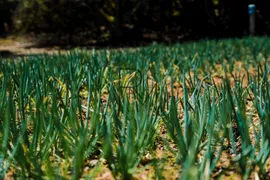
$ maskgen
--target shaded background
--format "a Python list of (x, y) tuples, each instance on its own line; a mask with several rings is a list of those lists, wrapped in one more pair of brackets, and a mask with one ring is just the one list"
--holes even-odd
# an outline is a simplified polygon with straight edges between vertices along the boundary
[(248, 4), (252, 3), (256, 3), (256, 35), (268, 35), (270, 32), (270, 0), (264, 0), (251, 1), (245, 0), (0, 0), (0, 35), (3, 37), (13, 34), (29, 34), (37, 39), (41, 45), (79, 45), (108, 44), (137, 44), (141, 42), (150, 42), (154, 41), (171, 42), (190, 40), (196, 40), (204, 38), (216, 38), (239, 37), (248, 35)]

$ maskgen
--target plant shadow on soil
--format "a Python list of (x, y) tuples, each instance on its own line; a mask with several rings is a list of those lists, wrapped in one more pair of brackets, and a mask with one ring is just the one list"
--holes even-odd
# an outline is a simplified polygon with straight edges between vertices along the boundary
[(16, 54), (11, 51), (7, 50), (0, 50), (0, 58), (9, 58), (21, 56), (21, 55)]
[(26, 54), (22, 52), (23, 53), (16, 53), (9, 50), (0, 50), (0, 60), (3, 59), (14, 59), (26, 57), (33, 56), (37, 56), (45, 54), (43, 53), (38, 53), (30, 54)]

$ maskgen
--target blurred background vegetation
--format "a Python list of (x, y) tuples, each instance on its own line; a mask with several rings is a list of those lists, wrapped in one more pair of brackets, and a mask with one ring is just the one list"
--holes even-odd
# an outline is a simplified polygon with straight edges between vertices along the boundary
[[(137, 0), (0, 0), (0, 36), (6, 36), (12, 34), (30, 34), (38, 39), (45, 44), (70, 44), (81, 45), (109, 43), (113, 44), (134, 43), (152, 41), (173, 42), (181, 40), (195, 40), (203, 38), (214, 38), (237, 37), (248, 35), (248, 4), (255, 1), (241, 0)], [(270, 15), (270, 0), (256, 0), (256, 35), (266, 35), (270, 33), (270, 23), (269, 19)]]

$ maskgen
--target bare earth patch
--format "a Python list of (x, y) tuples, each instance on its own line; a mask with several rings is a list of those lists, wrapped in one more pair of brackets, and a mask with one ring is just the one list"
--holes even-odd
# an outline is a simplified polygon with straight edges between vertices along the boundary
[(59, 47), (41, 48), (37, 47), (36, 43), (27, 41), (24, 39), (18, 39), (14, 38), (10, 37), (12, 38), (2, 39), (0, 37), (0, 57), (1, 55), (1, 51), (4, 55), (6, 54), (7, 56), (5, 57), (14, 56), (23, 56), (33, 54), (45, 54), (43, 53), (50, 54), (55, 53), (59, 51), (60, 49)]

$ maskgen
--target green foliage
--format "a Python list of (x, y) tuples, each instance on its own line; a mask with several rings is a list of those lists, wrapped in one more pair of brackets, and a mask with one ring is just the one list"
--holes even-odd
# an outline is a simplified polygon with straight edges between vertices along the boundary
[[(54, 34), (53, 39), (59, 43), (64, 36), (67, 40), (66, 44), (74, 43), (87, 44), (87, 40), (97, 40), (101, 42), (105, 40), (126, 41), (139, 41), (142, 36), (142, 32), (149, 36), (154, 32), (156, 36), (153, 40), (162, 40), (174, 42), (184, 38), (190, 39), (240, 36), (247, 35), (248, 31), (248, 13), (247, 9), (248, 5), (247, 1), (244, 2), (228, 0), (209, 0), (199, 1), (177, 0), (135, 0), (131, 1), (125, 0), (79, 0), (75, 1), (65, 0), (25, 0), (21, 1), (17, 0), (2, 0), (0, 3), (0, 32), (3, 27), (3, 23), (7, 20), (8, 26), (14, 24), (16, 28), (10, 28), (17, 32), (22, 32), (26, 33), (33, 32), (39, 35), (44, 33), (48, 35)], [(256, 2), (258, 19), (256, 22), (256, 30), (257, 34), (265, 34), (269, 33), (268, 20), (269, 12), (266, 8), (270, 6), (268, 1)]]
[[(29, 178), (67, 178), (78, 179), (93, 175), (94, 169), (86, 173), (85, 169), (94, 158), (98, 160), (97, 168), (104, 160), (116, 179), (131, 179), (143, 163), (142, 159), (148, 153), (154, 155), (157, 139), (161, 139), (176, 161), (154, 157), (145, 165), (161, 167), (166, 161), (180, 165), (179, 174), (182, 179), (210, 179), (218, 166), (222, 153), (227, 152), (231, 154), (231, 165), (247, 180), (252, 172), (262, 175), (266, 172), (266, 164), (270, 154), (269, 143), (270, 94), (268, 49), (270, 43), (268, 38), (246, 38), (215, 41), (202, 41), (195, 43), (166, 46), (154, 44), (140, 49), (112, 50), (75, 50), (57, 54), (32, 56), (16, 59), (2, 59), (0, 66), (0, 123), (0, 175), (3, 179), (10, 171), (15, 176), (22, 179)], [(164, 134), (160, 133), (161, 125), (165, 125)], [(242, 67), (238, 69), (237, 65), (240, 61)], [(175, 88), (175, 84), (179, 84), (180, 90)], [(163, 172), (155, 174), (161, 178)], [(215, 78), (221, 78), (221, 82), (217, 82)], [(247, 75), (242, 79), (243, 72)], [(254, 72), (249, 71), (254, 66)], [(175, 144), (175, 148), (170, 147)]]
[(12, 25), (13, 15), (15, 11), (18, 4), (18, 0), (1, 0), (0, 3), (0, 35), (5, 35), (11, 32), (12, 30)]

